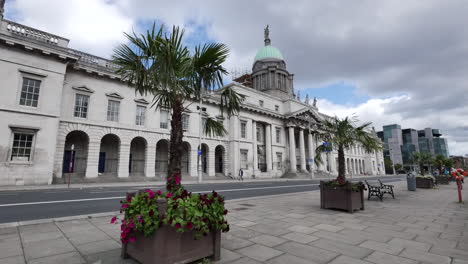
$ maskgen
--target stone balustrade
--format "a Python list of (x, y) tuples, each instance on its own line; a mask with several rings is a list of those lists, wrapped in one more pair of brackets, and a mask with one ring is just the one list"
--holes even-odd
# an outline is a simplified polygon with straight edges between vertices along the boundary
[(107, 71), (114, 72), (116, 71), (114, 70), (120, 69), (118, 65), (109, 60), (83, 52), (75, 50), (70, 49), (69, 52), (74, 54), (75, 55), (79, 56), (78, 62), (96, 67), (98, 67)]
[(55, 35), (39, 30), (26, 26), (7, 20), (3, 20), (2, 22), (1, 28), (8, 33), (12, 35), (18, 35), (26, 38), (35, 40), (48, 43), (48, 44), (55, 45), (62, 47), (67, 47), (69, 40), (56, 35)]

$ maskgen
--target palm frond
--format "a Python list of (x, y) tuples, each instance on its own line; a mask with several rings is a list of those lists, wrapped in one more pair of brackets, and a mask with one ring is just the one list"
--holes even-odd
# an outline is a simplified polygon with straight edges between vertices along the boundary
[(216, 120), (210, 117), (207, 117), (205, 121), (203, 125), (204, 125), (203, 130), (205, 135), (209, 136), (207, 137), (216, 136), (223, 136), (227, 134), (227, 131), (224, 126), (223, 123)]
[(241, 105), (244, 100), (245, 100), (245, 96), (238, 93), (231, 87), (233, 86), (227, 86), (222, 88), (220, 92), (221, 98), (221, 102), (220, 106), (221, 114), (222, 115), (226, 112), (228, 116), (236, 115), (240, 110)]

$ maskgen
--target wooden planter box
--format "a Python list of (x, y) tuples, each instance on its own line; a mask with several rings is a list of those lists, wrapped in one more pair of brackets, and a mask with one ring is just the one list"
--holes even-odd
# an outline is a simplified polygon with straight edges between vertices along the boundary
[(351, 191), (351, 183), (344, 187), (335, 188), (326, 186), (324, 181), (320, 181), (320, 201), (322, 209), (330, 209), (328, 208), (345, 210), (352, 214), (356, 210), (364, 210), (364, 194), (362, 189), (359, 191)]
[[(131, 242), (122, 245), (122, 257), (126, 258), (130, 257), (143, 264), (162, 264), (185, 263), (190, 263), (205, 258), (209, 258), (214, 261), (218, 261), (220, 258), (221, 231), (218, 230), (210, 233), (206, 236), (202, 236), (198, 241), (194, 237), (194, 232), (185, 232), (181, 233), (177, 232), (175, 228), (170, 226), (162, 226), (150, 237), (146, 237), (140, 232), (134, 234), (136, 239), (136, 242)], [(158, 200), (158, 210), (161, 221), (166, 209), (166, 200)]]
[(416, 177), (416, 187), (419, 188), (430, 189), (434, 187), (434, 183), (432, 179), (430, 178), (426, 178)]
[(450, 176), (444, 176), (440, 175), (442, 176), (435, 176), (436, 182), (438, 184), (442, 184), (447, 185), (449, 184), (452, 177)]

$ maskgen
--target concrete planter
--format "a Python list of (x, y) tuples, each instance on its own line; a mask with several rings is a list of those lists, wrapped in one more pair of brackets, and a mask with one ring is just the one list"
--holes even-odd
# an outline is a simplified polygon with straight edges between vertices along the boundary
[(432, 189), (434, 186), (434, 181), (430, 178), (428, 178), (416, 177), (416, 186), (417, 188)]
[[(177, 232), (174, 227), (164, 225), (159, 228), (152, 236), (146, 237), (140, 232), (134, 234), (136, 241), (126, 244), (122, 244), (122, 258), (132, 258), (143, 264), (162, 264), (185, 263), (190, 263), (205, 258), (209, 258), (214, 261), (220, 260), (221, 238), (221, 230), (216, 230), (196, 240), (193, 232)], [(167, 205), (165, 199), (157, 200), (159, 217), (161, 222), (166, 211)]]
[(342, 187), (331, 187), (326, 185), (324, 181), (320, 181), (320, 200), (322, 209), (339, 209), (349, 211), (347, 212), (352, 213), (356, 210), (364, 210), (364, 194), (363, 189), (356, 191), (351, 190), (351, 184), (349, 183)]

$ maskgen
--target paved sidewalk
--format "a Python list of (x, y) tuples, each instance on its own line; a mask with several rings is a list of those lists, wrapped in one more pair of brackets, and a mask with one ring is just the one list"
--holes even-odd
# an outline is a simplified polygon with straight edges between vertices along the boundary
[[(267, 263), (272, 264), (308, 264), (321, 263), (344, 264), (362, 264), (369, 263), (386, 264), (401, 263), (468, 264), (468, 206), (456, 203), (456, 184), (429, 190), (419, 189), (415, 192), (406, 191), (406, 183), (399, 182), (396, 187), (396, 200), (386, 197), (382, 203), (376, 200), (366, 201), (366, 210), (352, 214), (319, 208), (319, 191), (271, 197), (228, 201), (229, 217), (231, 232), (222, 234), (222, 260), (218, 263), (243, 264)], [(136, 263), (132, 260), (120, 260), (119, 225), (109, 225), (110, 217), (75, 220), (6, 228), (0, 229), (0, 264), (7, 263)], [(468, 200), (468, 192), (465, 187), (464, 195)]]

